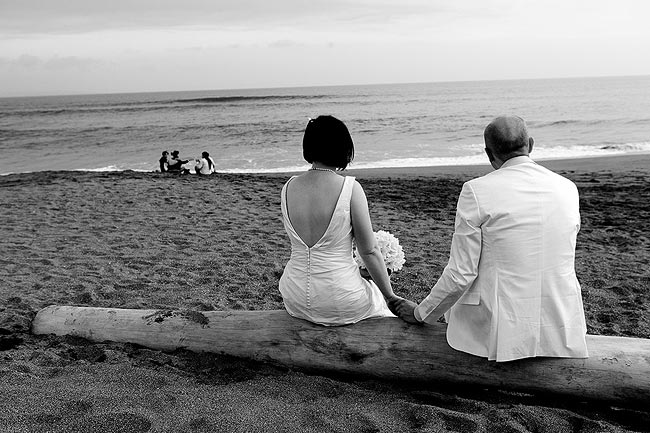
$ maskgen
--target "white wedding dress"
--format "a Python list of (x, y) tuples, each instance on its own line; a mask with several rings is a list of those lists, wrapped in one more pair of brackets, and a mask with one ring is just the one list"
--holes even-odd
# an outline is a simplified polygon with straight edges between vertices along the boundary
[(293, 177), (282, 187), (281, 202), (284, 227), (291, 241), (291, 257), (285, 268), (279, 283), (279, 289), (283, 297), (285, 308), (290, 315), (322, 325), (333, 326), (355, 323), (364, 319), (376, 317), (395, 317), (389, 310), (381, 292), (374, 282), (364, 279), (360, 274), (352, 252), (353, 238), (350, 211), (350, 203), (355, 177), (346, 177), (328, 227), (322, 237), (311, 248), (307, 246), (294, 229), (288, 216), (286, 190)]

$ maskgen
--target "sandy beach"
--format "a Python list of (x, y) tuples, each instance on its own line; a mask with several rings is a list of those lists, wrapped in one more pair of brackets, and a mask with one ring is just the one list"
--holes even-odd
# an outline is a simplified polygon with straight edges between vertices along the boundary
[[(290, 252), (280, 215), (280, 190), (289, 175), (217, 174), (205, 177), (133, 172), (40, 172), (0, 176), (0, 203), (3, 212), (0, 239), (0, 432), (258, 432), (396, 432), (595, 432), (650, 431), (650, 412), (571, 401), (543, 401), (527, 395), (489, 390), (450, 390), (314, 374), (227, 357), (183, 351), (164, 353), (129, 344), (95, 343), (70, 337), (34, 336), (28, 332), (36, 311), (51, 304), (140, 309), (243, 310), (282, 309), (277, 283)], [(650, 337), (650, 154), (619, 157), (539, 162), (575, 181), (580, 191), (582, 224), (578, 239), (576, 269), (582, 287), (589, 334)], [(403, 269), (390, 277), (396, 294), (418, 301), (427, 295), (447, 262), (453, 228), (456, 200), (464, 181), (492, 170), (486, 166), (351, 170), (367, 193), (374, 230), (386, 229), (398, 237), (408, 259)]]

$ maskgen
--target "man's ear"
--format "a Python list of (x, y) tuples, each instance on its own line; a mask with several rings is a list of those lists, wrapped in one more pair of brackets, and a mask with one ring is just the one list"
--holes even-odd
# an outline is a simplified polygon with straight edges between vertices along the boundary
[(534, 140), (533, 137), (529, 137), (529, 146), (528, 153), (530, 154), (532, 152), (534, 144)]
[(484, 149), (488, 157), (490, 162), (493, 162), (494, 160), (494, 156), (491, 149), (487, 148)]

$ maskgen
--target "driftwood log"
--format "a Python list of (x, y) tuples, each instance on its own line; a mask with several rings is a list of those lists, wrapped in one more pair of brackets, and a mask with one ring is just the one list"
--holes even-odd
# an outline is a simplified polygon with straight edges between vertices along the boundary
[(138, 344), (149, 348), (167, 351), (183, 348), (193, 351), (223, 354), (313, 371), (323, 371), (392, 380), (413, 381), (419, 384), (492, 388), (539, 394), (568, 396), (580, 400), (594, 400), (625, 406), (647, 406), (650, 402), (650, 339), (587, 335), (589, 359), (535, 358), (503, 363), (496, 363), (457, 351), (449, 347), (446, 341), (444, 324), (428, 325), (410, 325), (396, 318), (370, 319), (357, 324), (339, 327), (324, 327), (290, 317), (285, 311), (209, 311), (138, 310), (60, 306), (51, 306), (39, 311), (32, 325), (32, 333), (78, 336), (96, 342), (108, 341)]

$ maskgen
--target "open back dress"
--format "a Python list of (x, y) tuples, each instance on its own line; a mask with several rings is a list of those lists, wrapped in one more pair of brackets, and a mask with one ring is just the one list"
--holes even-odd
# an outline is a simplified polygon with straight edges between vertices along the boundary
[(344, 179), (343, 186), (327, 229), (319, 240), (309, 248), (293, 227), (289, 217), (287, 203), (287, 187), (293, 177), (284, 185), (281, 195), (281, 203), (284, 227), (291, 241), (291, 255), (279, 283), (279, 288), (287, 311), (290, 315), (323, 325), (331, 326), (351, 324), (367, 318), (380, 317), (395, 317), (389, 310), (381, 292), (374, 282), (366, 280), (360, 275), (358, 267), (353, 258), (353, 236), (350, 211), (350, 204), (355, 178), (349, 176)]

